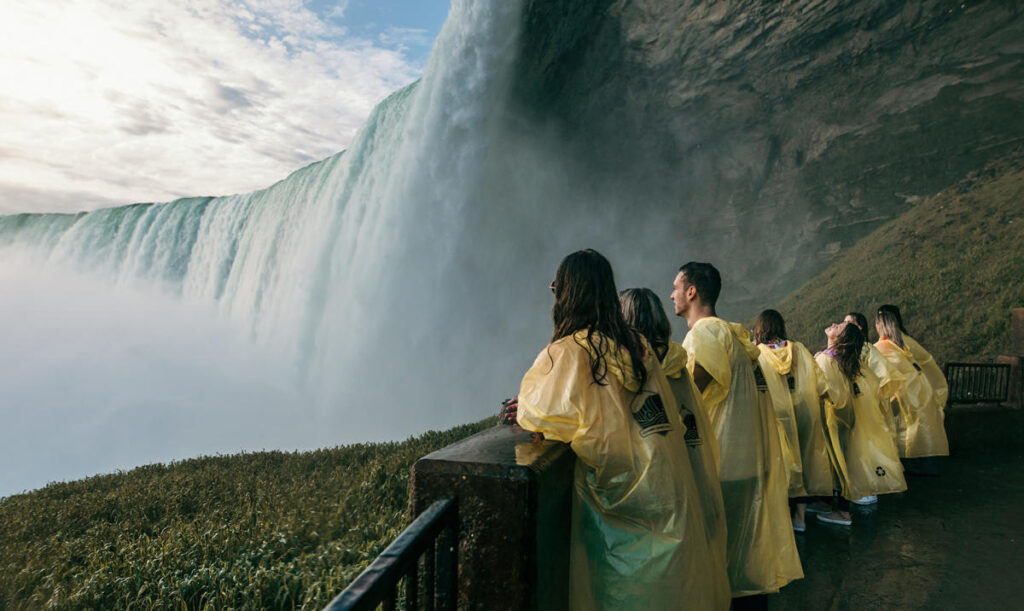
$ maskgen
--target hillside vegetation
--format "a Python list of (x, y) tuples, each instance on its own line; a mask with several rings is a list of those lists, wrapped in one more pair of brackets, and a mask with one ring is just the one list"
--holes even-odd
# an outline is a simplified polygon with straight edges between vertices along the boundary
[(193, 459), (166, 465), (150, 465), (127, 472), (54, 485), (0, 500), (0, 609), (248, 608), (322, 608), (399, 534), (407, 522), (407, 491), (410, 468), (416, 459), (489, 426), (491, 419), (441, 432), (432, 432), (398, 443), (363, 444), (301, 453), (263, 452)]
[(824, 343), (823, 328), (853, 310), (862, 311), (873, 325), (873, 314), (881, 303), (899, 304), (909, 333), (929, 348), (940, 362), (963, 359), (987, 359), (1006, 352), (1010, 343), (1010, 308), (1024, 306), (1024, 158), (1016, 156), (991, 165), (919, 204), (857, 242), (820, 274), (775, 306), (786, 318), (789, 335), (815, 349)]

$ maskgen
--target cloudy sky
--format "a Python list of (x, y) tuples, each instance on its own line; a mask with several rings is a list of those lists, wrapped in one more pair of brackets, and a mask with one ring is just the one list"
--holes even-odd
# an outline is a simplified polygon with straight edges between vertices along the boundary
[(220, 195), (252, 191), (269, 185), (302, 166), (344, 149), (373, 107), (391, 92), (418, 78), (449, 9), (449, 0), (42, 0), (5, 3), (0, 35), (0, 213), (72, 211), (142, 201), (164, 201), (188, 195)]

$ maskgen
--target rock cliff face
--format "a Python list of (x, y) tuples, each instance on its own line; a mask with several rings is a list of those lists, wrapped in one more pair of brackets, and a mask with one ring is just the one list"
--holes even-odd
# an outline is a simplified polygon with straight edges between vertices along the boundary
[(529, 127), (558, 142), (570, 175), (588, 176), (597, 209), (618, 202), (631, 212), (618, 220), (647, 227), (654, 216), (678, 238), (678, 248), (664, 255), (671, 262), (695, 259), (722, 263), (729, 309), (746, 314), (797, 287), (848, 246), (925, 195), (932, 194), (1024, 143), (1024, 18), (1016, 2), (783, 1), (531, 0), (527, 5), (521, 55), (515, 85), (516, 102)]

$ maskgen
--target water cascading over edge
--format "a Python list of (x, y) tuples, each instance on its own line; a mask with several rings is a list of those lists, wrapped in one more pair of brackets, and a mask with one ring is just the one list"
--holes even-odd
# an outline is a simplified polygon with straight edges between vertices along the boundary
[[(105, 287), (113, 301), (122, 290), (157, 291), (182, 304), (209, 304), (244, 332), (304, 389), (314, 406), (280, 405), (282, 412), (316, 430), (327, 426), (336, 442), (393, 438), (474, 418), (474, 406), (452, 406), (440, 401), (429, 411), (410, 403), (430, 383), (415, 373), (417, 360), (437, 357), (414, 353), (440, 331), (422, 321), (451, 319), (436, 289), (441, 275), (451, 262), (461, 221), (495, 140), (515, 56), (521, 11), (520, 3), (455, 1), (421, 81), (392, 95), (375, 109), (349, 150), (302, 169), (263, 191), (226, 197), (189, 198), (161, 204), (139, 204), (72, 215), (28, 214), (0, 217), (0, 255), (6, 268), (75, 270)], [(30, 410), (34, 398), (26, 397), (11, 409)], [(80, 405), (83, 414), (104, 410), (104, 405)], [(136, 463), (156, 459), (142, 453), (127, 459)], [(237, 449), (213, 446), (204, 452)], [(96, 446), (103, 447), (102, 433), (97, 433)]]

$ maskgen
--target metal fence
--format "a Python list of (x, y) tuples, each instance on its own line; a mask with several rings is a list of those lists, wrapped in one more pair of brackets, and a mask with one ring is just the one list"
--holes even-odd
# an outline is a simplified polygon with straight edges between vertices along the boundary
[(403, 607), (408, 611), (423, 609), (455, 609), (457, 594), (458, 515), (456, 499), (449, 498), (434, 503), (416, 518), (380, 556), (325, 608), (327, 611), (372, 610), (381, 606), (387, 611), (396, 609), (401, 588), (400, 581), (404, 587)]
[(953, 362), (945, 365), (945, 374), (949, 387), (949, 396), (947, 401), (948, 405), (971, 403), (1001, 403), (1008, 400), (1009, 394), (1011, 366), (1007, 364), (990, 364)]

